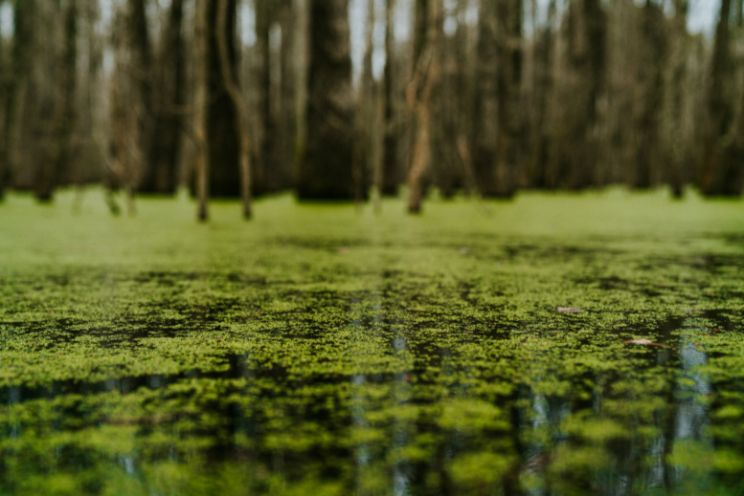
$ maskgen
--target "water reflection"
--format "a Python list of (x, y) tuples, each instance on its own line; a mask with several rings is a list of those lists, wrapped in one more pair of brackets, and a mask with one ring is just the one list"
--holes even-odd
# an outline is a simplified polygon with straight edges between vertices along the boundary
[[(670, 339), (664, 349), (639, 351), (638, 367), (625, 390), (613, 387), (623, 379), (611, 371), (587, 373), (556, 369), (553, 376), (536, 376), (521, 384), (504, 384), (503, 393), (486, 394), (472, 387), (490, 368), (457, 369), (456, 348), (428, 346), (408, 333), (406, 326), (387, 326), (381, 317), (369, 323), (360, 318), (350, 320), (354, 335), (375, 348), (366, 351), (411, 365), (390, 375), (359, 371), (344, 377), (320, 374), (295, 377), (279, 367), (254, 360), (250, 354), (225, 355), (221, 371), (126, 377), (96, 383), (60, 382), (44, 387), (13, 386), (2, 389), (0, 492), (19, 492), (29, 479), (42, 488), (49, 474), (85, 474), (92, 493), (116, 484), (153, 494), (169, 494), (217, 484), (245, 485), (255, 492), (282, 491), (305, 485), (329, 492), (365, 494), (524, 494), (537, 496), (575, 493), (618, 495), (712, 487), (719, 482), (712, 470), (693, 470), (678, 461), (681, 451), (693, 446), (702, 454), (715, 449), (710, 433), (712, 422), (705, 400), (714, 392), (710, 380), (700, 369), (709, 359), (687, 338)], [(547, 394), (545, 384), (560, 378), (578, 385), (561, 394)], [(348, 312), (360, 316), (369, 300), (351, 301)], [(381, 314), (384, 303), (380, 295), (372, 307)], [(163, 488), (157, 485), (177, 473), (181, 474)], [(660, 382), (648, 390), (636, 381)], [(357, 368), (362, 371), (366, 362), (360, 357)]]

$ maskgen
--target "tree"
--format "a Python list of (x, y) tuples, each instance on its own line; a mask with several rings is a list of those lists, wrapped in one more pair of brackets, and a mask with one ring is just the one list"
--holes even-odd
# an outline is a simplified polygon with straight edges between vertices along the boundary
[(375, 0), (366, 0), (367, 9), (364, 33), (364, 46), (359, 87), (357, 91), (355, 106), (355, 130), (356, 136), (354, 141), (353, 174), (355, 193), (355, 200), (367, 199), (370, 175), (377, 192), (381, 189), (382, 172), (379, 166), (380, 162), (377, 156), (377, 146), (378, 94), (373, 72), (372, 56), (374, 48), (375, 8)]
[(297, 185), (297, 194), (300, 199), (327, 199), (350, 200), (354, 198), (353, 155), (353, 108), (354, 104), (351, 82), (351, 67), (348, 16), (348, 0), (309, 0), (309, 57), (307, 87), (307, 108), (305, 114), (305, 142), (301, 144)]
[(744, 130), (744, 125), (737, 123), (733, 81), (735, 80), (731, 48), (731, 30), (730, 26), (731, 0), (721, 0), (719, 17), (716, 29), (711, 65), (710, 80), (707, 96), (707, 119), (703, 171), (700, 187), (705, 195), (737, 196), (741, 194), (742, 168), (741, 161), (744, 156), (741, 147), (741, 139), (736, 132)]
[(498, 180), (496, 173), (497, 142), (499, 117), (497, 80), (499, 71), (498, 2), (482, 1), (478, 21), (477, 69), (476, 78), (474, 129), (472, 138), (473, 162), (473, 167), (478, 189), (483, 196), (490, 197), (498, 195)]
[(184, 0), (171, 0), (161, 38), (160, 47), (154, 59), (158, 62), (148, 70), (148, 76), (154, 80), (152, 91), (152, 107), (147, 111), (152, 114), (146, 117), (151, 123), (147, 138), (146, 161), (142, 179), (139, 185), (139, 191), (149, 193), (161, 193), (171, 194), (175, 192), (181, 155), (181, 143), (183, 131), (184, 112), (186, 103), (186, 70), (185, 42), (183, 34)]
[[(667, 46), (666, 23), (662, 5), (651, 0), (646, 0), (641, 12), (641, 48), (640, 53), (638, 90), (640, 95), (640, 109), (635, 128), (638, 134), (638, 140), (635, 152), (635, 172), (632, 183), (635, 188), (650, 188), (654, 181), (654, 170), (661, 159), (659, 143), (661, 138), (660, 134), (662, 101), (664, 97), (664, 69), (668, 52)], [(682, 85), (681, 81), (674, 84)]]
[(271, 42), (271, 31), (277, 8), (276, 0), (255, 0), (257, 49), (260, 61), (258, 79), (258, 109), (260, 133), (257, 145), (257, 163), (253, 174), (256, 193), (268, 192), (276, 189), (273, 179), (272, 169), (276, 167), (277, 142), (276, 138), (278, 130), (275, 114), (272, 107), (272, 102), (274, 98), (274, 86), (271, 78), (273, 61)]
[(519, 165), (520, 149), (522, 142), (522, 126), (520, 114), (520, 98), (522, 74), (522, 34), (523, 12), (522, 0), (497, 1), (497, 19), (499, 23), (497, 86), (497, 114), (498, 118), (496, 144), (496, 196), (509, 197), (515, 193)]
[(226, 25), (228, 17), (228, 0), (218, 0), (218, 9), (215, 30), (218, 36), (217, 40), (222, 78), (225, 83), (225, 88), (233, 103), (236, 110), (235, 123), (239, 137), (240, 176), (241, 184), (241, 195), (244, 219), (250, 219), (252, 215), (251, 171), (250, 156), (250, 142), (246, 110), (237, 77), (230, 63), (227, 36), (229, 32)]
[(412, 78), (406, 90), (406, 98), (413, 115), (413, 142), (410, 150), (407, 182), (409, 190), (408, 209), (409, 213), (419, 213), (422, 207), (423, 195), (423, 178), (430, 166), (431, 158), (432, 110), (431, 105), (432, 95), (439, 81), (441, 71), (439, 55), (442, 25), (442, 7), (441, 0), (417, 0), (416, 4), (414, 32), (413, 66)]
[(196, 180), (196, 192), (198, 204), (197, 211), (197, 219), (203, 222), (208, 220), (209, 174), (209, 158), (207, 126), (209, 71), (208, 61), (209, 51), (209, 0), (196, 0), (195, 13), (194, 50), (194, 86), (193, 109), (193, 131), (195, 147), (194, 165)]
[(64, 45), (62, 59), (63, 69), (61, 73), (61, 117), (57, 125), (58, 146), (56, 161), (57, 179), (68, 179), (62, 175), (66, 173), (73, 167), (73, 162), (77, 158), (75, 136), (78, 115), (77, 96), (79, 83), (77, 70), (78, 54), (78, 21), (79, 15), (78, 0), (68, 0), (64, 20)]
[[(553, 92), (554, 86), (555, 37), (554, 28), (557, 11), (556, 0), (550, 0), (548, 7), (548, 16), (547, 23), (541, 27), (536, 27), (533, 43), (532, 68), (532, 92), (533, 110), (531, 114), (531, 120), (529, 168), (529, 185), (540, 189), (549, 187), (547, 165), (549, 161), (550, 145), (549, 135), (550, 131), (548, 123), (551, 112), (554, 108)], [(533, 0), (533, 15), (536, 15), (536, 4)]]
[(384, 196), (396, 196), (398, 189), (400, 167), (398, 156), (398, 135), (399, 131), (395, 109), (395, 87), (394, 58), (395, 54), (394, 39), (394, 22), (395, 0), (385, 0), (385, 36), (384, 40), (385, 62), (383, 77), (383, 145), (381, 179), (379, 177), (380, 193)]
[(670, 42), (670, 54), (668, 59), (667, 78), (665, 86), (666, 109), (664, 122), (665, 151), (664, 155), (668, 164), (666, 174), (667, 179), (672, 189), (672, 193), (675, 198), (682, 198), (684, 191), (684, 184), (686, 179), (683, 168), (687, 149), (684, 138), (684, 127), (680, 125), (684, 120), (684, 111), (685, 97), (684, 93), (687, 69), (687, 53), (689, 44), (686, 26), (689, 6), (687, 0), (674, 0), (674, 16), (672, 22)]
[[(6, 184), (9, 172), (8, 162), (9, 158), (8, 150), (10, 143), (10, 136), (13, 96), (12, 98), (13, 86), (12, 68), (10, 59), (9, 48), (4, 39), (0, 36), (0, 202), (4, 199)], [(0, 0), (0, 9), (4, 6), (5, 0)]]
[(240, 164), (240, 132), (237, 126), (239, 110), (227, 90), (229, 83), (225, 80), (220, 57), (219, 38), (224, 35), (227, 46), (227, 57), (230, 74), (238, 74), (236, 39), (237, 0), (227, 0), (225, 25), (225, 30), (222, 34), (217, 32), (218, 1), (208, 1), (208, 19), (207, 28), (208, 52), (206, 60), (208, 75), (208, 106), (206, 114), (207, 122), (207, 146), (209, 158), (209, 194), (213, 197), (239, 197), (241, 193)]
[(550, 184), (578, 189), (585, 188), (595, 184), (598, 178), (597, 162), (599, 149), (598, 128), (600, 123), (599, 102), (604, 87), (606, 60), (606, 17), (600, 0), (570, 0), (564, 22), (563, 34), (565, 41), (559, 70), (561, 83), (556, 90), (556, 97), (560, 103), (552, 122), (552, 149), (550, 154), (549, 177)]

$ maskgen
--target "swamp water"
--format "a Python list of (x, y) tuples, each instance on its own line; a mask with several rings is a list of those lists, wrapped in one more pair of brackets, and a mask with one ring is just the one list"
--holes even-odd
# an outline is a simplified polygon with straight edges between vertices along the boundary
[(71, 213), (72, 198), (63, 194), (53, 207), (36, 206), (25, 196), (11, 196), (0, 210), (0, 494), (146, 494), (399, 495), (744, 494), (744, 202), (669, 201), (662, 193), (638, 195), (612, 191), (585, 195), (521, 195), (514, 203), (430, 202), (422, 218), (405, 217), (400, 202), (383, 203), (381, 214), (339, 206), (297, 206), (286, 196), (257, 203), (257, 220), (242, 224), (236, 204), (215, 204), (210, 225), (195, 225), (192, 206), (184, 201), (141, 200), (138, 218), (109, 218), (97, 191), (88, 193), (81, 212)]

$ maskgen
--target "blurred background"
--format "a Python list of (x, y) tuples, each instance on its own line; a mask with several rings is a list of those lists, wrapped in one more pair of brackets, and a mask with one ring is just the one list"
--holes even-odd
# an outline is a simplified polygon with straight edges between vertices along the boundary
[(461, 193), (508, 198), (521, 189), (582, 189), (618, 184), (641, 189), (665, 186), (678, 198), (692, 185), (706, 195), (740, 196), (744, 163), (744, 0), (0, 0), (0, 191), (29, 190), (41, 201), (50, 201), (56, 188), (102, 183), (111, 192), (172, 195), (182, 186), (203, 197), (242, 197), (292, 190), (301, 198), (361, 200), (407, 191), (409, 210), (417, 211), (429, 190), (447, 197)]

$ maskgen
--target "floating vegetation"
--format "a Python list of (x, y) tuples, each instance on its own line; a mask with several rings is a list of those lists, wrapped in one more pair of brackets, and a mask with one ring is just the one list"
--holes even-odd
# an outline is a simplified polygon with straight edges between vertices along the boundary
[(215, 205), (212, 224), (200, 227), (189, 221), (188, 204), (140, 201), (139, 217), (110, 220), (91, 197), (78, 215), (66, 214), (64, 195), (54, 211), (31, 205), (25, 197), (11, 196), (0, 214), (0, 494), (362, 494), (741, 494), (744, 468), (744, 240), (741, 202), (669, 202), (661, 195), (638, 195), (630, 202), (613, 192), (585, 197), (525, 195), (510, 203), (432, 202), (423, 218), (404, 218), (401, 203), (383, 203), (381, 215), (340, 206), (298, 206), (285, 197), (258, 202), (255, 222), (245, 226), (230, 205)]

